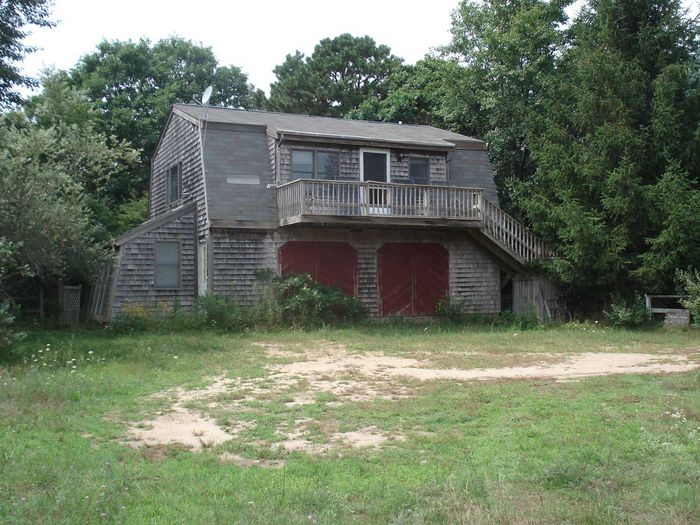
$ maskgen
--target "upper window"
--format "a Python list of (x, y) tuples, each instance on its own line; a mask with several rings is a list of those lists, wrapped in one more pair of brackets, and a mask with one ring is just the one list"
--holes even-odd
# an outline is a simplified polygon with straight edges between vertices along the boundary
[(180, 288), (180, 255), (181, 245), (179, 241), (157, 241), (155, 244), (155, 288), (176, 289)]
[(330, 151), (302, 150), (292, 150), (292, 173), (294, 178), (299, 179), (319, 179), (338, 180), (340, 173), (340, 160), (338, 152)]
[(429, 159), (424, 157), (411, 157), (409, 160), (409, 177), (411, 182), (415, 184), (429, 184), (430, 180)]
[(182, 190), (181, 163), (177, 163), (169, 168), (167, 172), (166, 202), (171, 203), (180, 199), (182, 195)]

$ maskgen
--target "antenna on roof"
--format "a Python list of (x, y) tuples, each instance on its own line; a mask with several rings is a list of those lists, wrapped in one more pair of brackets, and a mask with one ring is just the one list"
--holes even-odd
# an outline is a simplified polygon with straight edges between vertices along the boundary
[(201, 101), (201, 105), (205, 106), (209, 105), (208, 104), (213, 91), (213, 88), (210, 84), (205, 90), (202, 96)]
[(209, 104), (210, 99), (213, 92), (213, 88), (210, 84), (204, 91), (201, 97), (201, 104), (205, 109), (203, 121), (204, 121), (202, 143), (202, 155), (204, 155), (204, 148), (206, 141), (207, 120)]

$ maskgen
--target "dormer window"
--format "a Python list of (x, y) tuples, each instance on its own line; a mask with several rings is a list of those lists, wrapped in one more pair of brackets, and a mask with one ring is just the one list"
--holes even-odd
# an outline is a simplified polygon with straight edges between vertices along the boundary
[(292, 171), (293, 179), (314, 179), (337, 180), (340, 174), (340, 157), (338, 151), (304, 150), (292, 150)]
[(182, 195), (182, 175), (181, 171), (182, 163), (177, 163), (169, 168), (167, 172), (166, 191), (166, 202), (171, 203), (178, 201)]

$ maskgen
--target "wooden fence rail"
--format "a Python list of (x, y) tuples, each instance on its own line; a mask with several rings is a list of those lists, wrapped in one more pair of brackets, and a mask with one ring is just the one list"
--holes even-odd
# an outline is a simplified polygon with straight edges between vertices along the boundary
[(523, 263), (528, 263), (538, 259), (554, 257), (553, 249), (543, 240), (528, 228), (519, 222), (489, 200), (483, 198), (483, 231), (488, 237)]
[(277, 197), (279, 217), (283, 225), (304, 217), (314, 216), (402, 218), (411, 219), (450, 219), (466, 221), (477, 221), (481, 224), (483, 233), (514, 257), (524, 264), (537, 259), (553, 257), (553, 251), (541, 238), (484, 197), (481, 189), (444, 186), (321, 180), (298, 180), (278, 186)]
[(470, 220), (481, 221), (480, 206), (482, 191), (478, 189), (453, 187), (369, 182), (354, 182), (319, 180), (297, 180), (278, 187), (278, 205), (280, 221), (299, 216), (340, 216), (353, 217), (366, 216), (400, 218), (424, 218)]

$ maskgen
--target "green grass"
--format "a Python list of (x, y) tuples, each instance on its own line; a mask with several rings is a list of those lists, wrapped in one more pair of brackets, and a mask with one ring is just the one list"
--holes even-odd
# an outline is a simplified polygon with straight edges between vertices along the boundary
[[(0, 523), (330, 523), (573, 523), (700, 523), (700, 373), (610, 376), (563, 383), (541, 380), (501, 381), (472, 383), (407, 381), (415, 395), (404, 399), (346, 402), (327, 392), (315, 393), (311, 404), (288, 407), (289, 393), (250, 404), (254, 411), (235, 414), (238, 419), (256, 423), (231, 442), (195, 454), (180, 447), (133, 449), (122, 444), (129, 421), (138, 421), (167, 406), (167, 399), (152, 399), (151, 394), (179, 386), (195, 388), (207, 385), (206, 377), (224, 374), (231, 378), (262, 378), (267, 375), (265, 350), (255, 342), (274, 343), (300, 350), (322, 341), (345, 345), (352, 351), (377, 351), (394, 356), (429, 358), (441, 367), (505, 366), (535, 353), (618, 352), (700, 352), (700, 333), (696, 330), (622, 331), (588, 324), (521, 332), (503, 329), (397, 325), (306, 332), (157, 334), (110, 336), (95, 332), (33, 332), (0, 361)], [(343, 448), (322, 457), (270, 448), (276, 432), (300, 418), (311, 419), (309, 439), (320, 444), (329, 430), (342, 432), (370, 426), (404, 437), (377, 450)], [(284, 458), (285, 468), (240, 467), (218, 461), (223, 450), (251, 458)], [(244, 396), (233, 387), (209, 414), (222, 421), (231, 416), (225, 405)]]

